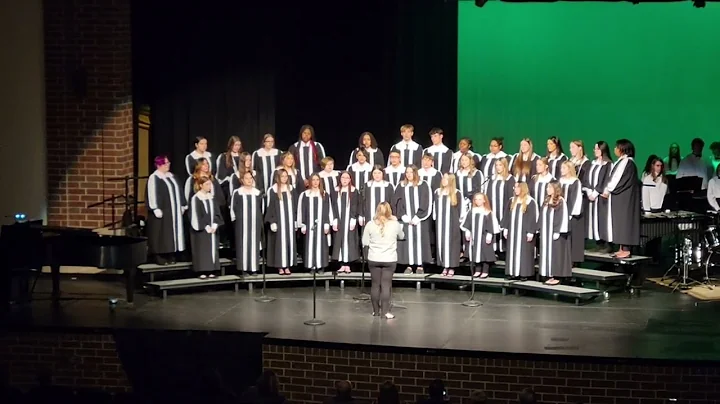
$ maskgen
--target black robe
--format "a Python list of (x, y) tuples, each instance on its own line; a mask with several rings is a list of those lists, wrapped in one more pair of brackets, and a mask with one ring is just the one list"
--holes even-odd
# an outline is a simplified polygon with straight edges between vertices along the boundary
[(385, 169), (385, 180), (391, 183), (393, 187), (397, 187), (400, 182), (405, 176), (406, 167), (401, 165), (394, 167), (392, 165), (388, 165)]
[(226, 182), (233, 174), (237, 172), (240, 164), (239, 155), (234, 155), (231, 159), (231, 164), (229, 168), (227, 165), (226, 157), (229, 152), (226, 152), (219, 155), (216, 160), (215, 164), (216, 168), (216, 177), (218, 181), (222, 184)]
[(301, 194), (298, 201), (298, 227), (301, 231), (305, 230), (304, 239), (304, 248), (303, 263), (306, 269), (322, 269), (328, 267), (329, 249), (329, 232), (334, 219), (334, 214), (329, 195), (326, 192), (323, 197), (319, 193), (308, 190)]
[(294, 171), (281, 167), (279, 167), (275, 170), (285, 169), (288, 174), (288, 183), (293, 186), (293, 190), (295, 194), (296, 198), (300, 196), (301, 193), (305, 191), (305, 185), (304, 181), (300, 176), (299, 172), (296, 168)]
[(528, 182), (528, 187), (530, 192), (530, 196), (541, 206), (544, 202), (547, 191), (547, 184), (555, 179), (549, 174), (547, 174), (543, 176), (537, 175), (533, 176)]
[(267, 187), (271, 186), (274, 182), (274, 177), (275, 171), (281, 164), (280, 160), (282, 155), (281, 151), (277, 149), (271, 149), (268, 151), (263, 148), (261, 148), (252, 153), (252, 163), (251, 168), (262, 178), (261, 183), (264, 188), (260, 190), (265, 192)]
[[(453, 151), (443, 144), (437, 146), (433, 145), (425, 149), (424, 153), (429, 154), (433, 157), (434, 163), (434, 167), (443, 174), (450, 173), (452, 168)], [(418, 166), (417, 165), (418, 169), (422, 166)]]
[(600, 196), (603, 192), (609, 178), (609, 173), (612, 163), (604, 161), (600, 162), (594, 160), (591, 164), (584, 177), (585, 181), (583, 184), (588, 201), (588, 205), (586, 210), (587, 234), (588, 239), (599, 241), (601, 240), (606, 241), (609, 239), (608, 228), (608, 200)]
[(637, 168), (633, 159), (625, 157), (620, 159), (613, 164), (606, 190), (609, 194), (608, 203), (609, 212), (608, 219), (610, 242), (625, 246), (636, 246), (640, 244), (641, 191), (641, 185), (638, 179)]
[[(373, 220), (378, 205), (383, 202), (391, 203), (393, 201), (394, 189), (393, 185), (386, 181), (379, 182), (371, 181), (366, 184), (364, 195), (364, 200), (362, 212), (362, 219), (363, 224)], [(393, 213), (395, 215), (394, 210)]]
[(232, 193), (231, 202), (231, 219), (234, 223), (236, 259), (236, 267), (239, 272), (256, 272), (260, 264), (259, 260), (262, 247), (264, 200), (261, 192), (253, 187), (250, 193), (243, 188), (239, 188)]
[[(242, 186), (241, 181), (237, 173), (234, 173), (227, 182), (228, 184), (228, 204), (230, 197), (234, 192)], [(258, 190), (263, 194), (266, 192), (266, 188), (262, 182), (263, 180), (261, 176), (257, 172), (253, 170), (251, 173), (253, 177), (254, 181), (254, 188)]]
[(266, 199), (266, 208), (265, 221), (269, 226), (269, 231), (267, 234), (267, 257), (268, 261), (267, 266), (275, 268), (289, 268), (295, 266), (297, 262), (297, 247), (296, 236), (297, 220), (296, 216), (297, 196), (292, 188), (280, 194), (276, 191), (278, 186), (274, 185), (267, 190)]
[(446, 268), (455, 268), (459, 266), (459, 262), (462, 244), (462, 233), (460, 227), (465, 204), (460, 191), (455, 189), (457, 204), (452, 206), (450, 196), (442, 193), (442, 188), (435, 192), (433, 211), (433, 217), (436, 223), (436, 262), (439, 267)]
[(548, 163), (549, 167), (549, 173), (553, 175), (553, 177), (557, 179), (561, 178), (561, 167), (563, 162), (568, 160), (568, 157), (564, 154), (560, 153), (558, 156), (554, 157), (547, 156)]
[(586, 222), (583, 216), (583, 198), (582, 185), (579, 179), (572, 179), (570, 180), (562, 179), (559, 181), (563, 190), (564, 198), (569, 216), (569, 233), (570, 247), (572, 262), (577, 263), (584, 261), (585, 250)]
[[(406, 167), (413, 165), (419, 168), (421, 167), (421, 162), (423, 151), (422, 147), (417, 143), (412, 140), (409, 142), (401, 141), (397, 143), (391, 147), (390, 152), (396, 151), (400, 153), (400, 165)], [(389, 161), (388, 164), (389, 167)]]
[[(210, 193), (212, 194), (221, 211), (226, 208), (227, 204), (227, 200), (225, 192), (220, 182), (214, 177), (211, 181), (212, 185)], [(185, 181), (184, 191), (184, 195), (187, 201), (191, 200), (191, 199), (196, 193), (194, 185), (194, 177), (190, 177)]]
[(320, 177), (323, 182), (324, 190), (329, 193), (331, 198), (333, 197), (339, 184), (339, 171), (335, 170), (329, 173), (328, 173), (323, 170), (318, 173)]
[[(303, 181), (309, 180), (309, 179), (312, 174), (320, 171), (320, 161), (327, 156), (323, 146), (320, 142), (313, 141), (306, 143), (299, 141), (291, 145), (288, 150), (290, 152), (294, 155), (299, 174)], [(315, 155), (312, 154), (311, 142), (314, 142), (315, 151)]]
[(206, 158), (210, 167), (210, 172), (214, 173), (214, 162), (212, 159), (212, 154), (206, 150), (202, 155), (194, 151), (186, 155), (185, 162), (185, 167), (188, 175), (192, 176), (194, 172), (197, 162), (200, 158)]
[(405, 238), (398, 241), (397, 248), (398, 263), (405, 265), (420, 266), (431, 261), (432, 257), (430, 244), (430, 223), (428, 219), (432, 212), (432, 195), (429, 184), (421, 180), (417, 186), (410, 184), (401, 184), (395, 189), (393, 206), (395, 214), (402, 226)]
[(434, 192), (441, 187), (442, 178), (443, 174), (436, 169), (432, 167), (428, 169), (422, 169), (422, 168), (418, 170), (418, 174), (423, 181), (429, 184), (432, 192)]
[[(460, 150), (453, 153), (453, 159), (451, 165), (451, 172), (454, 173), (459, 170), (459, 161), (463, 154)], [(471, 151), (466, 152), (472, 159), (476, 167), (480, 166), (482, 155), (475, 153)]]
[(478, 170), (472, 170), (469, 172), (464, 173), (461, 171), (456, 171), (456, 186), (466, 200), (471, 200), (474, 194), (478, 192), (482, 192), (485, 183), (482, 171)]
[[(370, 164), (371, 167), (376, 165), (385, 166), (385, 160), (384, 156), (382, 152), (379, 148), (374, 149), (370, 148), (363, 148), (366, 154), (367, 159), (366, 163)], [(359, 148), (355, 148), (351, 153), (349, 160), (349, 165), (354, 165), (357, 161), (356, 154)]]
[(497, 161), (501, 159), (505, 159), (509, 163), (512, 157), (501, 151), (494, 155), (489, 153), (483, 156), (480, 162), (479, 169), (483, 172), (484, 178), (491, 178), (495, 173), (495, 165)]
[(185, 233), (183, 223), (183, 213), (187, 206), (187, 202), (179, 185), (172, 173), (163, 173), (156, 171), (148, 178), (146, 190), (146, 197), (148, 210), (147, 215), (147, 224), (148, 246), (150, 254), (166, 254), (185, 251)]
[[(476, 207), (472, 207), (466, 216), (463, 224), (461, 228), (465, 233), (466, 246), (465, 250), (468, 257), (472, 262), (479, 263), (486, 262), (488, 263), (497, 261), (493, 245), (496, 238), (501, 232), (499, 223), (493, 212)], [(469, 234), (470, 242), (466, 241)]]
[(353, 186), (350, 191), (345, 190), (341, 192), (337, 189), (332, 199), (338, 231), (333, 234), (333, 248), (332, 256), (333, 260), (345, 263), (353, 262), (359, 259), (359, 227), (357, 221), (361, 209), (362, 201), (358, 190)]
[[(512, 201), (508, 204), (508, 209), (505, 213), (502, 226), (504, 232), (507, 232), (506, 274), (515, 277), (532, 277), (535, 271), (535, 248), (536, 234), (538, 230), (538, 217), (539, 213), (537, 204), (533, 198), (527, 197), (526, 211), (522, 212), (522, 205), (519, 201), (513, 208)], [(533, 235), (532, 241), (527, 242), (527, 235)]]
[[(219, 238), (219, 234), (217, 230), (223, 223), (222, 216), (216, 202), (212, 196), (205, 197), (200, 193), (193, 195), (190, 206), (190, 224), (191, 228), (190, 233), (191, 242), (193, 271), (198, 272), (220, 271)], [(214, 228), (216, 231), (211, 233), (207, 231)]]
[[(504, 216), (508, 209), (509, 204), (514, 194), (515, 180), (514, 176), (509, 176), (505, 179), (499, 178), (496, 175), (488, 184), (486, 191), (487, 197), (493, 211), (502, 227)], [(506, 249), (507, 240), (500, 234), (496, 236), (496, 241), (494, 244), (494, 248), (496, 252), (504, 252)]]
[(363, 196), (366, 183), (370, 180), (371, 176), (372, 166), (368, 163), (361, 165), (356, 162), (346, 168), (351, 177), (353, 185), (359, 190), (361, 196)]
[(541, 209), (540, 221), (539, 254), (538, 262), (540, 275), (544, 277), (568, 277), (572, 276), (572, 263), (570, 247), (570, 241), (568, 233), (569, 229), (569, 211), (564, 199), (561, 198), (560, 202), (555, 206), (544, 205)]
[(537, 174), (536, 163), (540, 158), (540, 156), (534, 153), (531, 156), (529, 162), (529, 174), (526, 175), (520, 172), (514, 171), (515, 162), (519, 157), (521, 153), (517, 153), (512, 156), (510, 162), (509, 169), (517, 181), (522, 182), (527, 182), (533, 177)]

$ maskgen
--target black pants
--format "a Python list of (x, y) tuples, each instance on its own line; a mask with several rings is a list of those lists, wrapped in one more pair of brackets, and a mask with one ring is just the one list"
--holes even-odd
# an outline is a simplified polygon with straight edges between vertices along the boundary
[(368, 261), (368, 266), (371, 276), (371, 301), (373, 308), (373, 312), (377, 315), (384, 315), (390, 311), (390, 303), (392, 288), (392, 279), (396, 266), (396, 262), (380, 262)]

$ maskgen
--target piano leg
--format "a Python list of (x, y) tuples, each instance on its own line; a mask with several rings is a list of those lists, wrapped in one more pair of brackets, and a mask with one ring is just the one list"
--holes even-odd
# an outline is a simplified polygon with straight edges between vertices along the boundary
[(53, 264), (49, 267), (51, 268), (52, 288), (51, 299), (52, 297), (53, 304), (58, 304), (61, 295), (60, 290), (60, 264)]
[(132, 304), (134, 301), (134, 291), (135, 287), (136, 277), (137, 268), (133, 267), (123, 271), (127, 274), (126, 285), (126, 300), (128, 304)]

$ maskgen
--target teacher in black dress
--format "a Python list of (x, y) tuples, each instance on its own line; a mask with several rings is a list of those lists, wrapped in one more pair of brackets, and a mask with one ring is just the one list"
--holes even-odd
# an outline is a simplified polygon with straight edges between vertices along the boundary
[(373, 316), (385, 316), (388, 320), (395, 317), (390, 311), (392, 280), (397, 263), (397, 240), (405, 238), (402, 227), (393, 214), (389, 203), (383, 202), (378, 205), (373, 220), (366, 224), (362, 237), (362, 245), (368, 248), (368, 265), (371, 276), (371, 301), (373, 308)]

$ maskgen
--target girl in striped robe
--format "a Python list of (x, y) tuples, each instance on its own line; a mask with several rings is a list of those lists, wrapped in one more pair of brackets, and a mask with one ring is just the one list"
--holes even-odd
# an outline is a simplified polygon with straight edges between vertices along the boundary
[(529, 278), (535, 274), (535, 236), (538, 229), (538, 210), (537, 203), (529, 194), (527, 183), (517, 182), (514, 188), (514, 195), (504, 216), (502, 225), (503, 231), (503, 236), (507, 241), (506, 266), (506, 276), (511, 279)]
[(371, 176), (372, 176), (371, 180), (366, 183), (364, 194), (364, 200), (362, 214), (359, 219), (360, 225), (363, 226), (367, 220), (371, 220), (377, 209), (377, 207), (380, 203), (385, 202), (390, 203), (393, 199), (394, 189), (393, 185), (384, 179), (384, 169), (380, 166), (375, 166), (372, 171)]
[(441, 187), (435, 194), (433, 209), (433, 217), (436, 223), (436, 253), (437, 265), (443, 267), (442, 276), (446, 276), (450, 277), (454, 276), (454, 268), (458, 267), (461, 252), (462, 238), (460, 227), (464, 206), (462, 195), (457, 189), (455, 174), (444, 174)]
[(192, 252), (192, 270), (200, 274), (200, 279), (215, 277), (214, 272), (220, 271), (219, 240), (217, 229), (223, 223), (219, 208), (210, 191), (212, 182), (206, 177), (202, 177), (196, 181), (195, 186), (197, 191), (192, 198), (190, 205), (190, 223), (191, 227), (190, 236)]
[(609, 178), (609, 174), (612, 163), (609, 153), (609, 146), (605, 141), (600, 141), (594, 145), (594, 158), (585, 177), (584, 191), (588, 198), (587, 221), (587, 238), (595, 241), (596, 245), (595, 250), (606, 250), (609, 248), (606, 243), (609, 238), (608, 229), (606, 218), (608, 214), (608, 206), (607, 199), (601, 197)]
[(297, 222), (296, 217), (297, 196), (289, 180), (289, 174), (281, 168), (275, 171), (274, 184), (267, 190), (265, 223), (269, 225), (270, 231), (267, 238), (267, 263), (268, 267), (278, 268), (279, 275), (291, 275), (290, 268), (296, 265), (297, 259), (296, 226)]
[(392, 206), (396, 216), (400, 218), (405, 236), (403, 240), (398, 241), (398, 263), (408, 266), (403, 273), (412, 274), (415, 267), (417, 274), (424, 274), (423, 263), (430, 262), (431, 258), (429, 224), (428, 219), (432, 212), (432, 195), (429, 185), (419, 178), (417, 166), (406, 167), (405, 177), (395, 190)]
[(255, 186), (255, 180), (251, 172), (245, 171), (242, 177), (242, 186), (235, 190), (231, 197), (231, 206), (230, 213), (231, 219), (234, 223), (235, 237), (236, 264), (239, 273), (255, 274), (258, 268), (262, 242), (264, 203), (262, 194)]
[(547, 185), (546, 198), (543, 203), (540, 215), (539, 268), (540, 276), (545, 279), (545, 284), (556, 285), (561, 282), (556, 278), (568, 278), (572, 276), (572, 265), (570, 248), (569, 229), (569, 212), (563, 194), (562, 187), (558, 181), (553, 181)]
[(472, 205), (461, 227), (465, 234), (466, 246), (466, 252), (470, 261), (481, 266), (471, 275), (475, 277), (488, 278), (490, 266), (497, 260), (493, 246), (494, 241), (501, 231), (498, 221), (490, 206), (487, 196), (481, 193), (475, 193), (472, 199)]
[[(364, 152), (367, 162), (372, 166), (376, 165), (385, 166), (385, 159), (383, 153), (378, 147), (376, 139), (371, 132), (363, 132), (360, 136), (358, 143), (358, 147), (354, 149), (351, 153), (348, 166), (358, 162), (357, 155), (357, 151), (361, 150)], [(355, 182), (356, 185), (361, 183)]]
[(361, 196), (364, 196), (364, 191), (366, 184), (370, 179), (371, 174), (373, 167), (368, 161), (368, 152), (362, 149), (356, 149), (355, 154), (356, 161), (347, 167), (347, 171), (351, 176), (356, 187), (359, 191)]
[(583, 216), (583, 194), (581, 181), (577, 178), (574, 163), (568, 160), (561, 164), (561, 177), (559, 181), (562, 188), (564, 199), (567, 207), (569, 218), (569, 237), (572, 262), (577, 264), (584, 261), (585, 248), (586, 222)]
[(466, 154), (460, 157), (459, 168), (455, 174), (459, 191), (465, 200), (469, 201), (474, 193), (480, 192), (484, 184), (484, 178), (482, 173), (483, 172), (477, 169), (470, 155)]
[(305, 186), (308, 186), (309, 177), (320, 170), (320, 162), (326, 155), (323, 145), (315, 140), (314, 128), (310, 125), (303, 125), (300, 130), (299, 140), (288, 148), (288, 152), (293, 154), (298, 165), (300, 176)]
[(318, 174), (313, 174), (308, 178), (309, 188), (299, 196), (297, 212), (298, 227), (304, 237), (304, 248), (303, 263), (305, 268), (322, 273), (328, 265), (330, 234), (331, 227), (335, 220), (329, 194), (324, 190), (322, 181)]
[[(510, 202), (514, 194), (515, 178), (510, 174), (507, 159), (497, 159), (495, 162), (495, 173), (488, 184), (486, 194), (492, 211), (495, 212), (498, 222), (502, 224)], [(504, 253), (506, 248), (506, 241), (501, 235), (495, 236), (494, 250), (498, 253)]]
[(359, 244), (358, 225), (357, 221), (359, 216), (361, 205), (361, 200), (359, 192), (353, 184), (351, 175), (346, 171), (342, 171), (339, 176), (339, 184), (332, 198), (336, 221), (333, 225), (334, 237), (332, 258), (341, 264), (338, 273), (350, 273), (351, 271), (349, 264), (359, 259)]
[[(268, 133), (263, 136), (263, 144), (261, 148), (253, 152), (251, 159), (252, 162), (251, 167), (262, 179), (262, 183), (264, 187), (272, 186), (276, 168), (281, 165), (281, 157), (283, 153), (279, 150), (275, 148), (275, 137), (271, 134)], [(265, 188), (260, 190), (264, 192)]]

